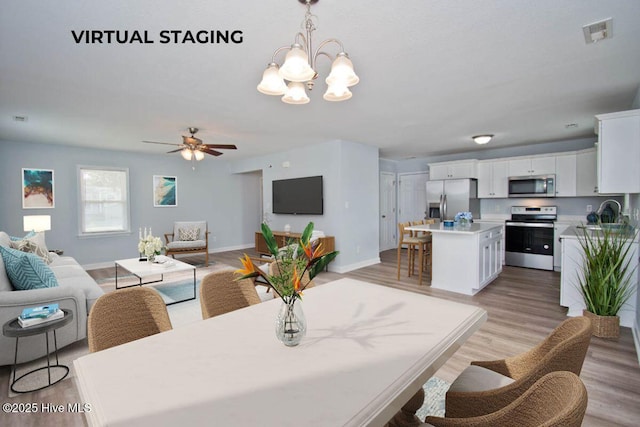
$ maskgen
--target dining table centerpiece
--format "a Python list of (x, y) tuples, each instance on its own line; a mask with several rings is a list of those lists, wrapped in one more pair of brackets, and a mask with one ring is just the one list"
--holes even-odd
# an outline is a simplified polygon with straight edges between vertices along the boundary
[(287, 245), (279, 248), (269, 226), (264, 222), (261, 227), (261, 231), (271, 256), (270, 261), (272, 265), (268, 272), (256, 266), (250, 257), (246, 253), (241, 260), (243, 267), (235, 272), (240, 275), (237, 280), (261, 276), (269, 287), (282, 301), (276, 320), (275, 329), (277, 338), (287, 346), (297, 346), (306, 334), (306, 320), (302, 307), (302, 293), (316, 275), (325, 268), (338, 255), (338, 251), (324, 253), (321, 242), (311, 240), (314, 224), (310, 222), (298, 240), (290, 239)]

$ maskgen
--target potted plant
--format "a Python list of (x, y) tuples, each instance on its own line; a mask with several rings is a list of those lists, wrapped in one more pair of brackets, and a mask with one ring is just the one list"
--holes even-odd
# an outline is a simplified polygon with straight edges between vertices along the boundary
[(633, 294), (635, 287), (635, 268), (630, 268), (631, 256), (630, 252), (632, 243), (636, 236), (636, 231), (630, 226), (609, 227), (605, 224), (601, 224), (600, 230), (591, 230), (585, 227), (578, 239), (583, 250), (583, 268), (578, 277), (579, 285), (586, 307), (582, 314), (591, 319), (593, 327), (593, 336), (616, 339), (619, 335), (619, 321), (618, 312)]

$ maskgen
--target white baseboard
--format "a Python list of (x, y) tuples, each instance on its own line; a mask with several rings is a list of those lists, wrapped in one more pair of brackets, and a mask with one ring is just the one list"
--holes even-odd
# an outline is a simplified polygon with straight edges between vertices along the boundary
[(640, 326), (639, 326), (637, 318), (636, 319), (634, 326), (632, 330), (636, 352), (638, 359), (639, 365), (640, 363)]
[(329, 267), (329, 271), (338, 273), (342, 274), (358, 269), (377, 264), (381, 262), (379, 257), (367, 260), (356, 263), (343, 266), (337, 266), (330, 264)]
[(213, 249), (211, 253), (216, 253), (230, 251), (235, 250), (239, 250), (252, 248), (256, 247), (255, 246), (255, 243), (245, 244), (233, 246), (221, 247), (217, 247)]

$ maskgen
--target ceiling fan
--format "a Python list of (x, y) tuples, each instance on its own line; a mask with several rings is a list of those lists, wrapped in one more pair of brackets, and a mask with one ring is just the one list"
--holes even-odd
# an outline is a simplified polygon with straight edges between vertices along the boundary
[(180, 152), (182, 156), (185, 160), (192, 160), (194, 163), (193, 169), (195, 169), (195, 161), (199, 161), (203, 159), (205, 153), (215, 156), (221, 156), (223, 153), (215, 149), (237, 149), (236, 145), (228, 144), (204, 144), (202, 140), (194, 136), (198, 132), (198, 128), (190, 127), (188, 129), (190, 136), (182, 136), (183, 140), (182, 144), (151, 141), (143, 141), (141, 142), (148, 143), (178, 146), (178, 148), (167, 152), (170, 153)]

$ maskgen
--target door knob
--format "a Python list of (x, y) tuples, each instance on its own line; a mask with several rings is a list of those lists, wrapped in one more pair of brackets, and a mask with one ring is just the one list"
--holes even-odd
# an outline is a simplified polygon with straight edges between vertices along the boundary
[(386, 215), (382, 215), (382, 218), (386, 218)]

